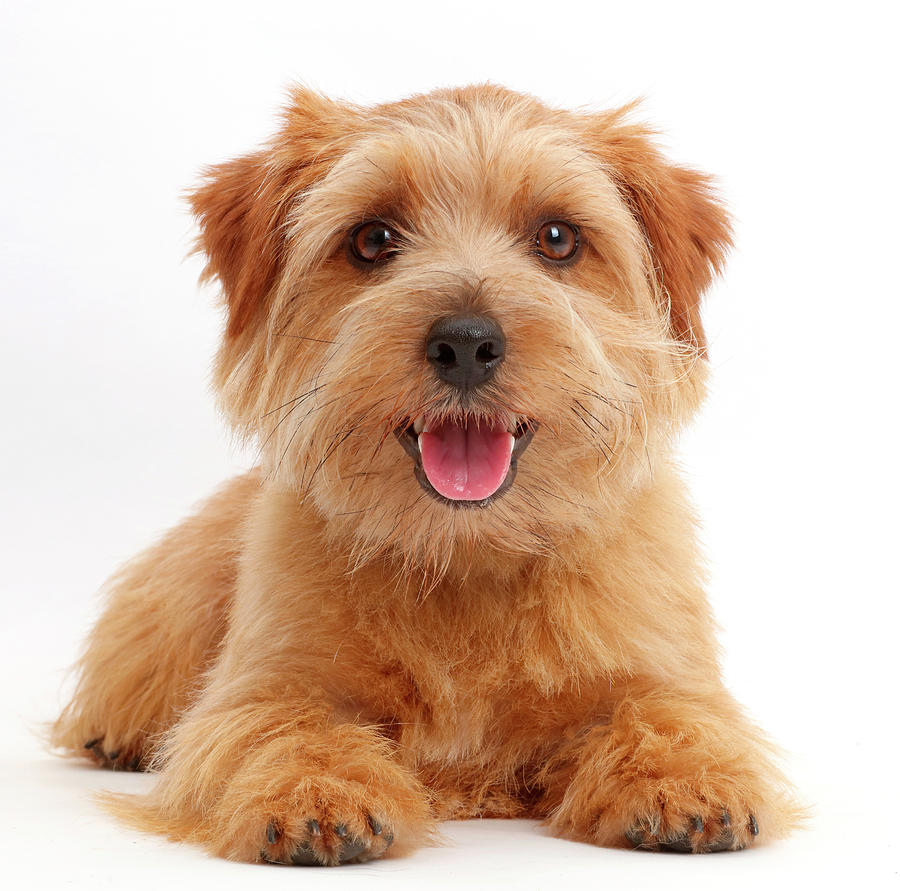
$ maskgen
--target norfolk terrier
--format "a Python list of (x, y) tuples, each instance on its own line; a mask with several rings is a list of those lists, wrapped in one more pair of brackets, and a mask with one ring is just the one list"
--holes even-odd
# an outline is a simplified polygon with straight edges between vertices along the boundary
[(770, 747), (723, 686), (692, 511), (673, 457), (675, 438), (704, 398), (708, 364), (699, 303), (731, 244), (728, 217), (705, 175), (666, 160), (628, 108), (602, 113), (572, 113), (490, 84), (363, 108), (296, 88), (275, 136), (264, 148), (211, 168), (190, 197), (208, 277), (219, 282), (228, 319), (215, 363), (214, 388), (230, 425), (259, 448), (259, 466), (233, 481), (110, 581), (107, 606), (87, 642), (74, 695), (53, 728), (53, 744), (109, 768), (161, 771), (149, 795), (110, 798), (110, 808), (133, 824), (237, 860), (328, 865), (366, 861), (422, 844), (445, 818), (524, 817), (542, 819), (558, 836), (603, 845), (699, 852), (734, 850), (787, 833), (800, 814)]

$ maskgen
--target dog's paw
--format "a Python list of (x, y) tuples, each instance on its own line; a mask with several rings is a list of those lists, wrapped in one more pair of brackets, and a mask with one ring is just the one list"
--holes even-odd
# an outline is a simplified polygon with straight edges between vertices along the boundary
[(312, 817), (298, 827), (295, 822), (287, 833), (278, 820), (274, 819), (269, 823), (260, 853), (260, 860), (271, 863), (312, 866), (328, 866), (364, 862), (381, 857), (393, 843), (393, 833), (389, 827), (376, 817), (368, 813), (362, 818), (357, 814), (317, 819)]
[(547, 772), (549, 792), (559, 795), (548, 823), (557, 834), (601, 845), (698, 853), (738, 850), (785, 836), (804, 817), (775, 761), (775, 752), (720, 694), (705, 696), (668, 691), (625, 700), (615, 709), (609, 722), (595, 724), (582, 736), (573, 739), (558, 777), (565, 786), (560, 792), (553, 789), (554, 774)]
[(749, 813), (741, 814), (736, 821), (727, 808), (714, 808), (704, 815), (667, 814), (663, 809), (638, 819), (624, 831), (626, 839), (635, 849), (672, 851), (684, 853), (710, 853), (742, 849), (750, 845), (759, 833), (759, 825), (755, 816)]
[[(229, 859), (247, 862), (329, 866), (370, 861), (391, 853), (409, 851), (430, 837), (434, 829), (430, 794), (410, 769), (392, 760), (390, 746), (371, 729), (338, 723), (323, 732), (299, 732), (248, 746), (244, 759), (221, 784), (194, 833), (216, 853)], [(174, 776), (171, 758), (163, 773), (163, 781)], [(190, 801), (191, 813), (197, 813), (196, 802)]]
[(147, 768), (143, 758), (141, 744), (134, 742), (105, 744), (105, 738), (101, 736), (91, 738), (84, 743), (84, 751), (100, 766), (115, 770), (141, 771)]
[(324, 780), (306, 783), (306, 794), (298, 795), (283, 814), (272, 814), (259, 841), (259, 858), (265, 862), (296, 865), (325, 866), (364, 862), (381, 857), (394, 842), (393, 826), (386, 815), (391, 809), (391, 803), (370, 792), (358, 783), (345, 781)]

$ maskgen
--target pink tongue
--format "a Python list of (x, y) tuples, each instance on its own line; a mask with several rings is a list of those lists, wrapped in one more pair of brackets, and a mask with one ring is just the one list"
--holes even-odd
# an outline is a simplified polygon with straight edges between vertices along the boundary
[(482, 500), (495, 493), (504, 481), (509, 470), (514, 438), (506, 429), (499, 426), (461, 426), (449, 421), (419, 435), (423, 469), (430, 483), (438, 493), (451, 500)]

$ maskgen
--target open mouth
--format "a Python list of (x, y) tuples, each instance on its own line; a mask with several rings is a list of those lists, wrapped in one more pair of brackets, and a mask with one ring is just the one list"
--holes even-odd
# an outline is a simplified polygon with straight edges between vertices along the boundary
[(511, 424), (498, 419), (452, 418), (430, 419), (423, 415), (408, 426), (394, 431), (400, 443), (415, 463), (415, 476), (426, 492), (454, 507), (485, 507), (511, 487), (516, 474), (518, 459), (530, 443), (536, 428), (535, 422), (514, 420)]

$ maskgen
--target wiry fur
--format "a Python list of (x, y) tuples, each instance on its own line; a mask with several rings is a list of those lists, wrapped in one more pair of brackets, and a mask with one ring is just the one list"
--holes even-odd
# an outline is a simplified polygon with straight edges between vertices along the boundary
[[(767, 745), (722, 686), (690, 508), (673, 462), (673, 438), (703, 398), (706, 370), (699, 300), (729, 248), (729, 224), (704, 175), (668, 163), (626, 111), (575, 115), (498, 87), (440, 91), (368, 110), (297, 89), (276, 137), (262, 150), (211, 169), (192, 197), (210, 275), (221, 282), (229, 317), (214, 376), (221, 405), (237, 431), (259, 444), (260, 467), (230, 485), (112, 581), (110, 604), (88, 643), (75, 696), (55, 726), (53, 742), (74, 754), (88, 752), (103, 763), (163, 770), (149, 796), (114, 800), (113, 809), (137, 825), (194, 841), (230, 858), (285, 860), (302, 848), (315, 862), (337, 863), (350, 837), (358, 860), (417, 844), (446, 816), (544, 817), (558, 834), (603, 844), (672, 844), (699, 851), (783, 835), (799, 816)], [(527, 419), (536, 432), (511, 488), (487, 508), (458, 511), (427, 496), (392, 433), (421, 415)], [(433, 320), (464, 309), (489, 314), (507, 333), (507, 355), (495, 378), (464, 401), (431, 372), (422, 349)], [(403, 250), (387, 264), (363, 270), (346, 255), (346, 234), (356, 223), (386, 218), (404, 235)], [(568, 219), (582, 232), (581, 256), (570, 266), (553, 268), (531, 252), (533, 232), (546, 219)]]

